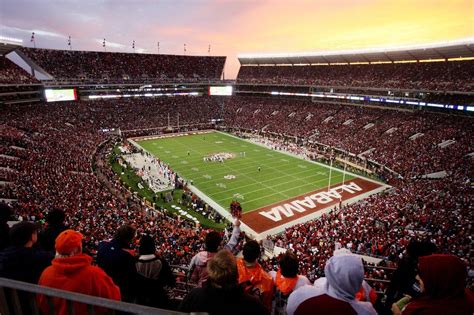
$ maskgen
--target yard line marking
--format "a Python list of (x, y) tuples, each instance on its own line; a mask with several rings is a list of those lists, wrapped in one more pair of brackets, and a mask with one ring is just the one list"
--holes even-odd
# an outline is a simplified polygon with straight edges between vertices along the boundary
[[(255, 198), (250, 200), (246, 200), (245, 203), (251, 203), (261, 199), (270, 198), (268, 197), (273, 196), (277, 194), (270, 194), (268, 195), (262, 196), (258, 198)], [(281, 192), (285, 192), (293, 190), (294, 188), (298, 188), (303, 187), (310, 184), (307, 184), (305, 185), (293, 187), (289, 189), (281, 191)], [(217, 203), (221, 203), (221, 202), (226, 200), (229, 198), (224, 198), (218, 200), (214, 199)], [(244, 211), (247, 213), (251, 212), (261, 207), (258, 207), (249, 211)], [(336, 175), (338, 176), (333, 176), (333, 178), (336, 177), (342, 177), (342, 175)], [(310, 189), (309, 193), (311, 191)], [(327, 180), (326, 178), (325, 180)], [(323, 186), (322, 188), (324, 188)], [(321, 189), (320, 187), (319, 189)], [(283, 199), (282, 201), (284, 201)]]
[[(262, 182), (257, 181), (253, 178), (244, 174), (243, 176), (254, 182), (259, 183), (264, 186), (273, 191), (277, 194), (280, 194), (287, 199), (291, 197), (287, 195), (279, 192), (274, 189), (271, 187), (261, 183)], [(221, 165), (231, 171), (231, 172), (234, 171), (231, 167), (227, 166), (225, 163)], [(186, 147), (188, 149), (190, 149), (189, 147), (183, 144), (182, 144), (178, 141), (176, 141), (176, 144)], [(199, 153), (197, 150), (192, 149), (190, 150), (194, 152)]]

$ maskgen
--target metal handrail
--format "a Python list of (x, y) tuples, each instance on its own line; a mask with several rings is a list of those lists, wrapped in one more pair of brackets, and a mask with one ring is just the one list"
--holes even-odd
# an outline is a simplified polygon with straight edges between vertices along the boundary
[[(48, 299), (48, 303), (52, 303), (52, 297), (65, 299), (70, 306), (72, 302), (79, 302), (87, 305), (89, 314), (94, 314), (94, 306), (108, 309), (113, 312), (117, 311), (135, 314), (152, 315), (179, 315), (190, 314), (163, 309), (154, 308), (130, 303), (115, 301), (103, 298), (46, 287), (18, 281), (4, 278), (0, 278), (0, 314), (4, 315), (17, 314), (21, 314), (20, 300), (18, 297), (18, 291), (22, 291), (36, 294), (29, 296), (34, 300), (29, 304), (36, 306), (35, 295), (40, 294), (45, 295)], [(13, 310), (10, 310), (5, 289), (11, 289), (13, 294), (10, 303)], [(34, 312), (38, 314), (37, 309)]]

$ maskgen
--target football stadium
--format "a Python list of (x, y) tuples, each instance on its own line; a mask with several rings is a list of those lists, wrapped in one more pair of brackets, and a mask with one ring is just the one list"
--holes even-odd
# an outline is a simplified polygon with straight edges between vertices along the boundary
[[(163, 19), (156, 33), (152, 14), (132, 3), (111, 6), (83, 1), (64, 16), (81, 26), (74, 30), (58, 24), (65, 4), (44, 3), (45, 7), (6, 0), (0, 37), (0, 314), (356, 314), (474, 314), (472, 251), (474, 124), (474, 31), (471, 15), (446, 24), (417, 26), (437, 16), (439, 21), (453, 21), (453, 15), (469, 10), (462, 1), (448, 9), (420, 15), (419, 21), (403, 19), (403, 14), (415, 10), (415, 4), (401, 4), (406, 10), (391, 12), (401, 22), (376, 26), (368, 20), (359, 25), (345, 9), (364, 10), (361, 4), (344, 3), (338, 8), (315, 3), (305, 3), (340, 22), (338, 27), (325, 19), (307, 21), (302, 9), (283, 1), (271, 6), (233, 1), (222, 3), (206, 0), (200, 6), (186, 1), (147, 3)], [(145, 46), (136, 24), (164, 37)], [(241, 9), (241, 15), (231, 18), (228, 12), (210, 22), (205, 18), (219, 10)], [(334, 30), (309, 36), (305, 27), (334, 26)], [(393, 33), (393, 41), (370, 41), (373, 34)], [(288, 29), (273, 21), (282, 14), (295, 25)], [(44, 15), (52, 19), (26, 18), (19, 9)], [(278, 40), (290, 30), (302, 31), (286, 43)], [(257, 12), (263, 13), (261, 24), (246, 24)], [(228, 43), (225, 37), (242, 33), (248, 37)], [(89, 33), (101, 30), (108, 38), (93, 39)], [(172, 19), (166, 15), (185, 5), (189, 5)], [(210, 44), (203, 45), (199, 32), (210, 36)], [(387, 14), (373, 3), (372, 14)], [(129, 29), (122, 24), (126, 17), (134, 17)], [(185, 20), (189, 13), (207, 20)], [(233, 22), (243, 26), (238, 31), (228, 28)], [(350, 30), (354, 40), (342, 41)], [(136, 39), (124, 44), (123, 36)], [(192, 49), (197, 42), (206, 49)], [(428, 37), (428, 29), (438, 37)]]

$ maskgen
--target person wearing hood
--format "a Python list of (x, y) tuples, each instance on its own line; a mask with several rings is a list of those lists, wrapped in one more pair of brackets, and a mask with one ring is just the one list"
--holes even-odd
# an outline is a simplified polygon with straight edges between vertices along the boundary
[[(448, 255), (436, 254), (434, 255), (419, 257), (418, 272), (417, 280), (421, 289), (421, 295), (413, 299), (403, 308), (403, 300), (393, 304), (392, 309), (393, 314), (414, 315), (465, 315), (470, 315), (474, 313), (474, 294), (469, 290), (465, 288), (467, 273), (466, 267), (460, 259), (453, 255)], [(410, 296), (405, 298), (410, 301)]]
[[(91, 265), (92, 261), (92, 257), (82, 253), (82, 241), (83, 237), (81, 233), (69, 229), (59, 234), (55, 242), (56, 256), (51, 266), (45, 269), (41, 275), (38, 285), (104, 298), (120, 301), (121, 297), (119, 287), (115, 285), (113, 281), (101, 268)], [(66, 300), (59, 298), (53, 298), (54, 308), (58, 314), (69, 314), (67, 306)], [(43, 295), (38, 295), (38, 304), (40, 309), (44, 314), (48, 314), (49, 310), (47, 298)], [(74, 303), (75, 314), (87, 314), (87, 305), (80, 303)]]
[(327, 262), (325, 268), (325, 278), (321, 278), (317, 280), (314, 286), (306, 285), (296, 290), (289, 296), (287, 310), (287, 315), (324, 314), (349, 314), (368, 315), (377, 314), (375, 310), (370, 302), (363, 302), (355, 300), (355, 296), (361, 287), (364, 275), (364, 268), (361, 258), (352, 254), (342, 254), (331, 257)]
[[(198, 253), (192, 258), (189, 267), (188, 277), (191, 282), (196, 283), (199, 287), (203, 287), (208, 278), (207, 268), (207, 264), (218, 251), (222, 241), (222, 239), (219, 233), (215, 231), (211, 231), (206, 235), (205, 240), (205, 250)], [(231, 237), (228, 243), (223, 248), (232, 251), (237, 244), (240, 233), (240, 221), (236, 219), (233, 229)]]

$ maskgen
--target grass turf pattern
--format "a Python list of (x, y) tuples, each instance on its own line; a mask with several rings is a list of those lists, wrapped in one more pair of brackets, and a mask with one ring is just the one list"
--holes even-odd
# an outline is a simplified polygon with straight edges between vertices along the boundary
[[(139, 145), (158, 158), (166, 163), (184, 179), (193, 181), (193, 185), (227, 210), (231, 201), (236, 198), (241, 204), (244, 212), (252, 211), (267, 205), (279, 202), (328, 186), (329, 174), (329, 168), (251, 143), (247, 141), (219, 132), (182, 136), (138, 141)], [(220, 162), (203, 161), (203, 157), (218, 153), (233, 153), (233, 158)], [(331, 176), (331, 185), (343, 182), (343, 172), (333, 169)], [(345, 181), (353, 179), (352, 175), (346, 173)], [(234, 175), (235, 179), (224, 179), (228, 175)], [(245, 151), (245, 157), (240, 153)]]

